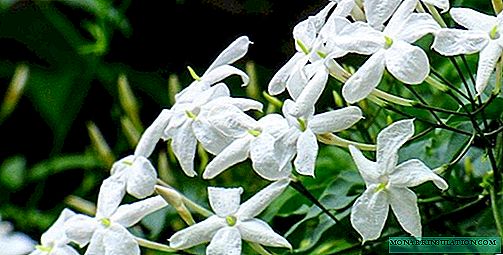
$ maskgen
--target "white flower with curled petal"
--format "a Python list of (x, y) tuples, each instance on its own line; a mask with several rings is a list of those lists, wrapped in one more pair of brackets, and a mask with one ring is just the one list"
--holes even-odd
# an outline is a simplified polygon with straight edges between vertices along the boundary
[(1, 254), (6, 255), (24, 255), (32, 251), (36, 243), (26, 235), (22, 233), (18, 232), (13, 232), (13, 226), (8, 222), (2, 222), (0, 216), (0, 248)]
[(176, 103), (184, 103), (191, 102), (196, 98), (198, 94), (208, 89), (213, 85), (232, 75), (236, 75), (240, 76), (243, 82), (243, 86), (246, 86), (249, 82), (249, 78), (246, 73), (230, 65), (240, 59), (247, 53), (249, 45), (252, 43), (247, 36), (241, 36), (234, 41), (225, 49), (220, 54), (200, 78), (189, 66), (189, 70), (195, 81), (191, 83), (188, 87), (184, 89), (175, 96)]
[(210, 124), (228, 137), (235, 139), (207, 165), (202, 178), (209, 179), (213, 178), (230, 167), (249, 158), (251, 159), (253, 168), (258, 175), (268, 180), (275, 180), (286, 178), (291, 173), (291, 165), (283, 158), (284, 153), (276, 145), (276, 140), (288, 131), (288, 123), (281, 115), (275, 114), (269, 114), (257, 121), (247, 115), (240, 109), (234, 105), (226, 104), (219, 104), (212, 108), (209, 113), (208, 117)]
[(363, 118), (360, 108), (355, 106), (351, 106), (318, 114), (314, 114), (314, 106), (312, 105), (305, 107), (298, 107), (297, 103), (290, 100), (286, 100), (283, 106), (283, 114), (293, 128), (284, 139), (287, 139), (286, 143), (295, 143), (291, 148), (296, 148), (294, 164), (297, 172), (304, 175), (314, 176), (315, 163), (318, 152), (318, 145), (316, 135), (334, 132), (338, 132), (349, 128)]
[(242, 239), (251, 242), (261, 244), (266, 246), (292, 248), (289, 242), (280, 235), (273, 231), (267, 223), (259, 219), (254, 218), (259, 214), (276, 198), (283, 192), (290, 182), (285, 179), (273, 183), (267, 186), (245, 202), (240, 205), (240, 196), (243, 191), (243, 188), (222, 188), (208, 187), (208, 193), (210, 205), (216, 214), (205, 220), (177, 232), (169, 239), (171, 247), (177, 249), (186, 249), (204, 243), (210, 242), (206, 250), (207, 255), (241, 254), (241, 247)]
[(343, 97), (350, 103), (354, 103), (367, 97), (380, 82), (385, 68), (397, 79), (402, 82), (408, 84), (419, 84), (423, 82), (428, 75), (430, 70), (428, 58), (425, 52), (419, 47), (411, 44), (427, 34), (436, 32), (440, 27), (429, 14), (423, 13), (412, 13), (416, 4), (416, 0), (404, 0), (402, 4), (394, 14), (386, 27), (382, 32), (372, 28), (368, 24), (361, 22), (356, 22), (346, 27), (340, 34), (338, 41), (339, 47), (348, 51), (360, 54), (369, 55), (373, 55), (345, 82), (342, 92)]
[(124, 189), (121, 189), (121, 180), (115, 180), (107, 179), (103, 183), (100, 189), (98, 199), (96, 216), (94, 217), (78, 214), (68, 219), (65, 223), (65, 228), (66, 236), (72, 241), (83, 247), (89, 244), (85, 254), (88, 255), (110, 255), (114, 254), (129, 255), (140, 255), (140, 249), (132, 234), (130, 234), (126, 228), (134, 225), (147, 215), (168, 205), (162, 197), (158, 196), (153, 197), (137, 202), (131, 204), (119, 205), (124, 195)]
[(453, 29), (441, 29), (436, 35), (433, 45), (433, 49), (443, 55), (450, 56), (464, 54), (471, 54), (480, 52), (475, 86), (478, 94), (482, 93), (486, 87), (491, 74), (495, 68), (498, 58), (502, 55), (503, 47), (503, 38), (501, 34), (503, 27), (503, 14), (501, 13), (496, 17), (487, 15), (468, 8), (452, 8), (450, 14), (454, 21), (469, 30)]
[[(366, 17), (369, 24), (376, 29), (380, 29), (387, 20), (391, 17), (394, 12), (399, 6), (403, 0), (366, 0), (363, 2)], [(425, 3), (433, 5), (445, 11), (449, 10), (449, 0), (420, 0)]]
[(448, 184), (421, 161), (414, 158), (397, 165), (399, 148), (409, 139), (413, 136), (414, 132), (413, 120), (402, 120), (394, 123), (384, 129), (378, 134), (377, 143), (376, 162), (368, 160), (357, 148), (350, 146), (350, 151), (357, 167), (365, 182), (367, 188), (364, 192), (355, 202), (352, 208), (350, 218), (352, 225), (360, 234), (364, 241), (377, 239), (380, 235), (388, 215), (390, 206), (403, 229), (415, 237), (420, 237), (422, 232), (421, 227), (420, 216), (415, 193), (409, 189), (428, 181), (432, 181), (439, 188), (443, 190), (448, 189)]
[(36, 250), (29, 254), (32, 255), (78, 255), (79, 253), (72, 247), (68, 243), (70, 242), (65, 233), (64, 223), (71, 217), (75, 215), (75, 213), (68, 209), (64, 209), (58, 218), (55, 222), (41, 237), (41, 241), (40, 245), (35, 246)]

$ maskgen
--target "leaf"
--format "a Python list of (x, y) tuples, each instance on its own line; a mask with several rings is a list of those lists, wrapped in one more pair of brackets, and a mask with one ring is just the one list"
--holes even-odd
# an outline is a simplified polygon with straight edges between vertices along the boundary
[(28, 181), (38, 181), (46, 178), (50, 175), (58, 173), (69, 170), (78, 169), (90, 169), (103, 167), (102, 163), (95, 156), (88, 154), (84, 154), (82, 155), (78, 154), (76, 155), (70, 155), (62, 156), (47, 160), (37, 164), (29, 171), (28, 176)]
[(23, 185), (26, 173), (26, 159), (21, 156), (15, 156), (5, 160), (0, 167), (0, 180), (2, 184), (9, 188), (13, 190), (17, 190)]

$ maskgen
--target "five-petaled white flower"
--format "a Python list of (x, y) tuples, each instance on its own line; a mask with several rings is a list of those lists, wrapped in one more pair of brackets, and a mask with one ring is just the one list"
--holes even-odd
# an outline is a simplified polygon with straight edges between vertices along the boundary
[(17, 232), (13, 232), (13, 226), (8, 222), (2, 222), (0, 216), (0, 248), (1, 254), (8, 255), (24, 255), (32, 251), (34, 246), (35, 246), (35, 242), (26, 235), (22, 233)]
[(344, 28), (339, 37), (339, 47), (348, 51), (366, 55), (372, 55), (347, 81), (344, 85), (342, 92), (344, 98), (350, 103), (354, 103), (367, 97), (380, 82), (385, 68), (396, 78), (402, 82), (408, 84), (419, 84), (423, 82), (429, 73), (429, 62), (426, 53), (419, 47), (410, 44), (429, 33), (435, 33), (440, 27), (429, 14), (421, 13), (412, 13), (416, 4), (416, 0), (405, 0), (392, 17), (383, 32), (374, 29), (366, 23), (360, 22), (356, 22)]
[(350, 151), (357, 167), (365, 182), (367, 188), (361, 196), (357, 199), (352, 208), (350, 217), (352, 225), (360, 234), (364, 241), (377, 239), (380, 235), (388, 215), (390, 205), (402, 228), (415, 237), (421, 237), (421, 226), (419, 210), (417, 204), (417, 196), (408, 188), (419, 185), (427, 181), (433, 181), (436, 186), (444, 191), (449, 185), (422, 162), (416, 159), (409, 160), (398, 165), (398, 150), (414, 133), (413, 120), (402, 120), (394, 123), (384, 129), (378, 134), (377, 143), (376, 162), (368, 160), (357, 148), (350, 146)]
[[(364, 6), (365, 14), (368, 22), (371, 26), (375, 28), (380, 29), (385, 22), (391, 17), (393, 13), (398, 7), (403, 0), (364, 0)], [(446, 11), (449, 9), (449, 0), (420, 0), (425, 3), (431, 4)]]
[(483, 14), (471, 9), (465, 8), (452, 8), (450, 12), (452, 19), (469, 30), (453, 29), (440, 29), (436, 35), (433, 47), (436, 51), (443, 55), (450, 56), (462, 54), (470, 54), (480, 52), (476, 80), (476, 90), (480, 95), (487, 85), (489, 78), (495, 67), (498, 58), (502, 55), (503, 45), (503, 38), (500, 33), (503, 27), (503, 14), (501, 13), (496, 17)]
[(287, 240), (273, 231), (267, 223), (261, 220), (254, 218), (259, 214), (276, 198), (285, 190), (289, 183), (288, 179), (284, 179), (271, 184), (240, 205), (240, 196), (243, 191), (243, 188), (220, 188), (208, 187), (208, 193), (210, 204), (216, 214), (203, 221), (177, 232), (169, 239), (171, 247), (177, 249), (186, 249), (203, 243), (210, 242), (206, 250), (206, 255), (236, 255), (241, 254), (241, 245), (242, 239), (251, 242), (268, 246), (292, 248)]
[(88, 255), (111, 255), (115, 254), (128, 255), (140, 255), (140, 248), (134, 237), (126, 228), (134, 225), (147, 215), (166, 206), (167, 202), (162, 197), (158, 196), (153, 197), (137, 202), (131, 204), (119, 205), (124, 195), (124, 190), (120, 185), (121, 180), (114, 180), (108, 179), (103, 182), (98, 197), (96, 217), (95, 218), (80, 214), (78, 214), (72, 217), (65, 222), (65, 229), (67, 237), (72, 241), (83, 247), (89, 244), (85, 254)]
[(75, 213), (68, 209), (64, 209), (58, 218), (55, 222), (41, 237), (41, 243), (35, 247), (37, 249), (29, 255), (78, 255), (79, 253), (72, 247), (68, 243), (70, 242), (65, 233), (64, 223), (71, 217), (75, 215)]
[(290, 100), (286, 100), (283, 106), (283, 114), (292, 127), (291, 132), (287, 133), (287, 137), (283, 137), (282, 143), (291, 143), (290, 147), (295, 150), (296, 156), (294, 163), (297, 172), (304, 175), (314, 176), (315, 161), (318, 153), (318, 147), (316, 134), (323, 134), (333, 132), (338, 132), (349, 128), (357, 122), (363, 117), (360, 108), (352, 106), (319, 114), (314, 115), (314, 105), (300, 111), (296, 103)]

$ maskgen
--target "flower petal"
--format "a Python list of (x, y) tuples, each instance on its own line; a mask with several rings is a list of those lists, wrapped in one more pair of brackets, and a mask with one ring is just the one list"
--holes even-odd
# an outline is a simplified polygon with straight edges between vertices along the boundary
[(433, 19), (431, 15), (423, 13), (414, 13), (409, 15), (405, 21), (402, 21), (403, 23), (401, 30), (398, 33), (396, 37), (409, 43), (412, 43), (418, 40), (424, 36), (429, 33), (433, 33), (437, 32), (440, 28), (439, 24)]
[(237, 188), (226, 188), (208, 187), (208, 194), (209, 200), (211, 207), (215, 213), (219, 216), (224, 218), (237, 212), (240, 205), (240, 197), (244, 190), (241, 187)]
[(400, 3), (400, 0), (365, 0), (364, 3), (364, 8), (368, 22), (372, 27), (379, 29), (391, 16)]
[(204, 149), (214, 155), (219, 153), (232, 142), (232, 138), (228, 137), (223, 134), (218, 130), (211, 125), (207, 119), (201, 118), (200, 114), (197, 119), (194, 121), (192, 126), (194, 134), (198, 141), (200, 142)]
[(126, 189), (128, 193), (139, 199), (141, 199), (150, 195), (154, 193), (154, 187), (157, 182), (157, 173), (155, 169), (149, 160), (143, 156), (139, 156), (134, 160), (133, 164), (129, 170), (127, 174), (127, 184)]
[(479, 31), (468, 30), (452, 29), (441, 29), (436, 33), (435, 39), (433, 43), (432, 48), (439, 53), (445, 56), (451, 56), (463, 54), (472, 54), (480, 51), (486, 46), (489, 41), (489, 37), (487, 33)]
[(276, 151), (275, 146), (276, 142), (274, 137), (270, 134), (264, 132), (250, 142), (250, 158), (252, 161), (252, 166), (255, 171), (263, 178), (270, 180), (270, 177), (276, 177), (280, 170), (280, 160), (281, 155)]
[(285, 90), (287, 82), (290, 77), (296, 70), (295, 68), (301, 59), (307, 59), (304, 53), (297, 52), (287, 63), (280, 68), (270, 81), (268, 85), (268, 93), (272, 95), (276, 95), (281, 93)]
[(421, 0), (425, 3), (427, 3), (435, 6), (443, 10), (442, 11), (442, 12), (446, 12), (450, 7), (449, 0)]
[(476, 78), (476, 89), (478, 95), (482, 94), (495, 67), (498, 59), (502, 53), (502, 49), (500, 45), (495, 41), (490, 41), (485, 48), (481, 50), (479, 58), (477, 73)]
[(416, 159), (412, 159), (402, 163), (396, 167), (396, 168), (389, 176), (391, 185), (395, 187), (414, 187), (428, 181), (433, 181), (436, 186), (440, 189), (444, 190), (448, 188), (448, 184), (441, 177), (436, 174), (428, 167), (421, 161)]
[(337, 132), (348, 129), (352, 126), (357, 122), (363, 118), (362, 113), (359, 107), (353, 106), (343, 108), (315, 115), (308, 121), (308, 126), (313, 132), (317, 134), (321, 134), (331, 132)]
[(142, 135), (136, 147), (134, 155), (139, 156), (149, 157), (152, 153), (155, 147), (162, 136), (164, 131), (167, 126), (172, 114), (171, 110), (164, 109), (160, 114), (154, 121), (145, 131)]
[(237, 139), (234, 141), (217, 155), (207, 166), (203, 174), (203, 179), (211, 179), (213, 178), (231, 166), (247, 159), (249, 155), (249, 148), (252, 137), (250, 135), (245, 137)]
[(377, 168), (377, 163), (369, 160), (363, 155), (361, 151), (352, 145), (350, 145), (349, 148), (352, 157), (361, 175), (364, 180), (367, 187), (368, 187), (373, 184), (377, 184), (382, 173), (380, 173), (378, 167)]
[(246, 86), (249, 82), (249, 78), (247, 74), (241, 70), (235, 67), (228, 65), (223, 65), (215, 68), (209, 72), (206, 73), (202, 78), (204, 81), (210, 83), (208, 84), (213, 84), (219, 82), (228, 77), (232, 75), (236, 75), (240, 76), (243, 83), (242, 86)]
[[(310, 52), (314, 44), (315, 38), (316, 40), (318, 30), (314, 22), (310, 19), (306, 19), (296, 25), (293, 29), (293, 37), (295, 40), (295, 47), (297, 51), (306, 54)], [(303, 45), (304, 49), (299, 45)], [(305, 49), (308, 52), (304, 52)]]
[(370, 26), (368, 23), (358, 21), (348, 25), (344, 27), (338, 35), (330, 39), (334, 41), (334, 45), (340, 48), (349, 52), (365, 55), (369, 55), (373, 54), (384, 47), (385, 43), (384, 35), (379, 31)]
[(103, 238), (103, 243), (105, 247), (105, 251), (104, 255), (140, 255), (140, 249), (138, 243), (134, 239), (132, 235), (125, 228), (119, 225), (115, 224), (106, 229)]
[(206, 255), (240, 255), (242, 247), (241, 246), (241, 237), (240, 233), (238, 229), (234, 227), (224, 227), (216, 232), (206, 250)]
[(370, 185), (367, 189), (355, 202), (351, 210), (350, 220), (353, 227), (363, 238), (363, 242), (376, 239), (380, 236), (388, 215), (389, 207), (388, 199), (385, 192), (381, 191), (375, 192), (377, 185)]
[(301, 133), (297, 141), (297, 155), (294, 161), (294, 163), (296, 170), (299, 174), (306, 175), (314, 177), (315, 162), (318, 152), (318, 146), (316, 136), (310, 129), (306, 129), (305, 131)]
[(210, 66), (207, 70), (203, 76), (215, 69), (215, 68), (220, 66), (225, 65), (231, 64), (240, 59), (247, 53), (249, 45), (252, 43), (247, 36), (241, 36), (231, 43), (227, 48), (223, 50)]
[(244, 221), (253, 218), (259, 214), (275, 199), (286, 189), (289, 184), (289, 179), (283, 179), (274, 182), (263, 189), (256, 194), (241, 205), (236, 215), (240, 220)]
[(305, 56), (305, 58), (300, 59), (297, 63), (297, 64), (293, 69), (291, 74), (288, 80), (287, 79), (286, 87), (289, 94), (292, 99), (297, 99), (304, 88), (309, 81), (309, 78), (304, 71), (304, 69), (307, 64), (309, 60), (309, 56)]
[(226, 135), (232, 137), (237, 138), (242, 137), (247, 134), (249, 130), (255, 129), (257, 124), (255, 120), (246, 114), (236, 106), (229, 104), (216, 104), (210, 111), (208, 115), (208, 119), (211, 124), (221, 132)]
[(179, 162), (182, 169), (187, 176), (192, 177), (196, 176), (197, 174), (194, 169), (194, 161), (197, 143), (197, 140), (192, 130), (192, 120), (187, 120), (184, 124), (175, 131), (174, 136), (172, 140), (171, 146), (175, 155)]
[(348, 79), (344, 85), (342, 90), (342, 94), (345, 100), (349, 103), (354, 103), (366, 98), (379, 83), (381, 81), (382, 77), (385, 67), (385, 50), (380, 50), (373, 55)]
[(70, 218), (66, 221), (64, 225), (65, 233), (69, 240), (73, 241), (81, 247), (83, 247), (88, 244), (92, 237), (98, 227), (98, 222), (93, 218), (83, 215), (79, 214)]
[(417, 0), (403, 0), (392, 16), (385, 28), (384, 27), (383, 33), (393, 38), (397, 36), (400, 31), (408, 28), (404, 28), (405, 22), (413, 12), (417, 4)]
[(65, 208), (60, 214), (58, 218), (53, 224), (46, 232), (42, 234), (41, 239), (41, 244), (44, 246), (48, 245), (52, 243), (64, 243), (68, 242), (65, 232), (65, 230), (64, 225), (67, 220), (77, 214), (74, 213), (74, 212), (69, 209)]
[(115, 211), (121, 202), (125, 194), (126, 190), (126, 184), (125, 175), (117, 174), (109, 177), (103, 181), (98, 195), (97, 206), (96, 219), (109, 218)]
[(103, 241), (106, 230), (102, 229), (99, 229), (93, 234), (90, 243), (89, 241), (89, 246), (86, 251), (84, 255), (104, 255), (105, 253), (105, 246), (104, 241)]
[(386, 50), (385, 59), (386, 57), (386, 66), (389, 72), (396, 78), (402, 82), (408, 84), (420, 84), (425, 80), (429, 73), (429, 63), (427, 55), (420, 47), (409, 44), (403, 41), (395, 41), (391, 47)]
[(263, 107), (262, 103), (252, 99), (244, 98), (238, 98), (230, 97), (225, 99), (226, 103), (228, 103), (235, 106), (241, 110), (244, 111), (255, 110), (262, 111)]
[(251, 219), (249, 220), (240, 222), (236, 227), (238, 228), (241, 234), (241, 238), (247, 241), (273, 247), (283, 247), (291, 249), (292, 247), (290, 243), (285, 238), (278, 234), (265, 222), (261, 220), (257, 219)]
[(488, 32), (498, 23), (496, 17), (487, 15), (479, 12), (472, 9), (466, 8), (451, 8), (450, 12), (452, 19), (462, 26), (471, 30), (477, 30), (481, 31)]
[(121, 205), (113, 215), (110, 219), (113, 223), (119, 224), (125, 227), (130, 227), (138, 223), (141, 219), (150, 214), (168, 205), (168, 203), (160, 196), (157, 196), (146, 199), (130, 204)]
[(194, 225), (192, 225), (175, 233), (169, 238), (170, 246), (175, 249), (185, 249), (204, 243), (209, 242), (211, 239), (220, 228), (227, 226), (225, 219), (218, 217), (220, 216), (213, 215), (205, 220)]
[(413, 119), (407, 119), (405, 120), (397, 121), (385, 128), (378, 134), (377, 139), (377, 149), (376, 154), (377, 164), (379, 168), (385, 173), (383, 174), (388, 174), (393, 171), (396, 165), (398, 156), (397, 154), (400, 147), (412, 137), (414, 133), (414, 128)]
[(63, 245), (61, 246), (52, 247), (54, 248), (51, 251), (51, 255), (53, 254), (56, 255), (79, 255), (79, 254), (74, 248), (69, 245)]
[(292, 115), (296, 116), (300, 116), (311, 110), (314, 106), (318, 100), (322, 93), (328, 80), (328, 72), (324, 65), (321, 65), (319, 69), (318, 69), (313, 77), (307, 84), (298, 97), (295, 101), (297, 107), (292, 114)]
[(389, 198), (389, 202), (391, 206), (392, 210), (399, 222), (403, 229), (415, 237), (421, 237), (421, 226), (419, 210), (417, 203), (417, 198), (414, 192), (407, 188), (394, 188), (392, 187), (388, 189)]

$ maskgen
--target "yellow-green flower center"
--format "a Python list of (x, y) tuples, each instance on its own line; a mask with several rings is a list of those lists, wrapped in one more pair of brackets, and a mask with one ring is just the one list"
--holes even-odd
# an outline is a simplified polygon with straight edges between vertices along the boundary
[(327, 54), (323, 52), (319, 51), (316, 51), (317, 54), (320, 58), (325, 59), (327, 56)]
[(301, 118), (298, 118), (297, 121), (299, 124), (299, 126), (302, 132), (304, 132), (307, 128), (307, 124), (305, 120)]
[(248, 133), (254, 136), (254, 137), (258, 137), (261, 133), (261, 131), (252, 129), (247, 131), (249, 132)]
[(301, 40), (296, 40), (296, 44), (297, 44), (304, 54), (308, 55), (309, 54), (309, 50), (308, 49), (303, 43)]
[(393, 39), (387, 36), (384, 36), (385, 42), (384, 48), (387, 49), (391, 47), (393, 43)]
[(201, 81), (201, 79), (193, 69), (189, 66), (187, 66), (187, 70), (188, 69), (190, 74), (194, 80), (199, 81)]
[(44, 252), (48, 253), (52, 251), (52, 247), (48, 247), (40, 245), (36, 245), (35, 248), (40, 251), (43, 252)]
[(195, 120), (197, 116), (192, 112), (187, 110), (185, 112), (187, 117), (191, 119), (194, 119)]
[(237, 220), (235, 216), (227, 216), (226, 219), (227, 224), (230, 226), (234, 226), (236, 224)]
[(498, 25), (494, 26), (491, 30), (489, 34), (490, 38), (494, 40), (499, 38), (500, 36), (499, 32), (498, 31), (498, 26), (496, 26)]
[(107, 228), (111, 226), (111, 222), (110, 219), (106, 218), (102, 218), (100, 221), (100, 222), (103, 226)]

